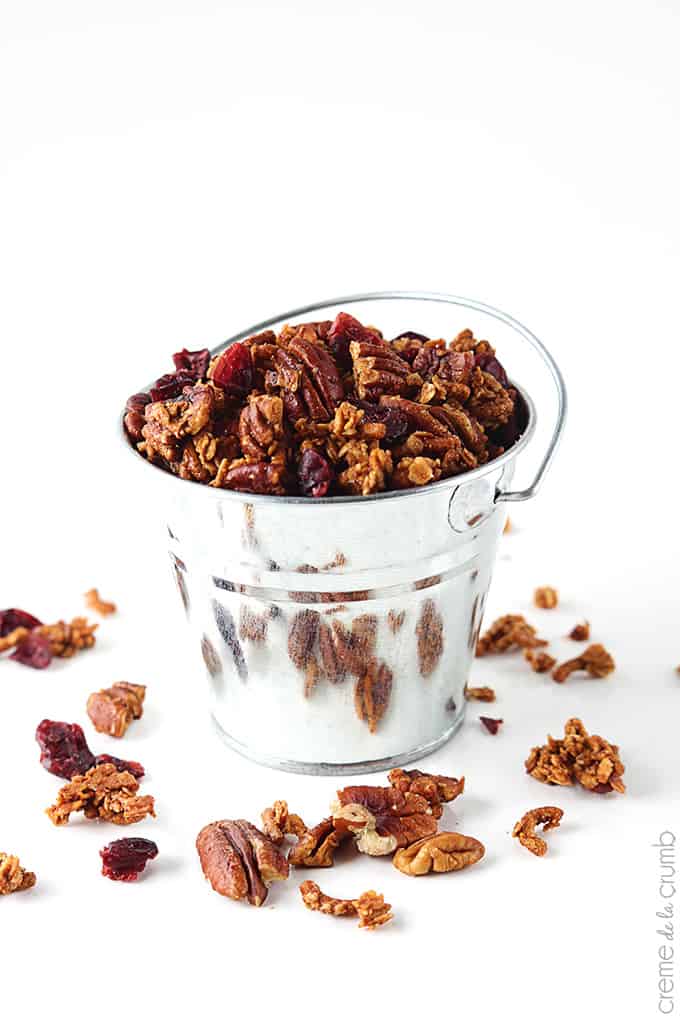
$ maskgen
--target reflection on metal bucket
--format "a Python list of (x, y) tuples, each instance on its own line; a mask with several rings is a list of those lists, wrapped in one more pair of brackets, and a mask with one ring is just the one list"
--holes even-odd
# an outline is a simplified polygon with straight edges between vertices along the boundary
[[(513, 320), (476, 303), (435, 295), (373, 295), (322, 303), (253, 327), (243, 335), (325, 309), (365, 301), (456, 304), (509, 325), (535, 348), (550, 371), (559, 393), (555, 431), (533, 485), (519, 493), (509, 491), (517, 456), (528, 442), (536, 424), (535, 409), (526, 392), (527, 426), (517, 444), (499, 458), (471, 472), (416, 490), (322, 500), (253, 496), (208, 488), (168, 476), (136, 458), (147, 476), (157, 478), (170, 539), (172, 563), (196, 647), (205, 662), (215, 722), (227, 742), (243, 754), (270, 766), (311, 773), (370, 772), (415, 760), (447, 741), (461, 723), (465, 707), (464, 694), (505, 515), (503, 502), (531, 497), (545, 472), (564, 424), (565, 395), (560, 373), (541, 344)], [(419, 322), (411, 309), (407, 326)]]

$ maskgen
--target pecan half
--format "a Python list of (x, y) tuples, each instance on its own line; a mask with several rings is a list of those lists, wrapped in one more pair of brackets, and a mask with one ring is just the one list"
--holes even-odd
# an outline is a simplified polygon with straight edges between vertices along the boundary
[(365, 892), (356, 900), (341, 899), (324, 894), (315, 882), (308, 880), (299, 885), (300, 891), (304, 904), (308, 909), (333, 916), (359, 916), (359, 928), (374, 929), (392, 920), (391, 905), (385, 902), (383, 896), (372, 890)]
[(555, 682), (562, 683), (575, 671), (584, 671), (594, 678), (605, 678), (615, 670), (615, 661), (602, 644), (592, 644), (580, 656), (566, 661), (555, 668), (552, 675)]
[(6, 895), (32, 888), (36, 883), (36, 877), (35, 873), (25, 870), (21, 865), (18, 857), (0, 852), (0, 895)]
[(362, 852), (374, 856), (386, 855), (436, 831), (437, 826), (432, 807), (424, 796), (390, 787), (350, 786), (338, 791), (337, 799), (332, 806), (334, 826), (340, 834), (352, 833), (355, 837), (357, 848)]
[(383, 394), (405, 394), (423, 381), (414, 373), (409, 363), (401, 357), (393, 347), (376, 336), (372, 339), (351, 342), (349, 348), (352, 361), (356, 392), (361, 400), (375, 400)]
[(546, 841), (536, 834), (535, 829), (540, 823), (544, 832), (559, 826), (564, 812), (560, 807), (548, 806), (542, 806), (531, 810), (525, 813), (515, 825), (512, 832), (512, 836), (519, 839), (520, 843), (536, 856), (542, 856), (546, 854), (548, 847)]
[(393, 858), (393, 865), (404, 874), (416, 877), (432, 872), (443, 873), (461, 870), (476, 863), (484, 856), (485, 848), (481, 842), (471, 837), (451, 832), (443, 832), (424, 838), (396, 852)]
[(283, 404), (281, 398), (274, 396), (256, 395), (250, 397), (247, 406), (241, 411), (238, 429), (241, 448), (245, 457), (251, 462), (268, 461), (282, 452), (284, 435), (283, 426)]
[(118, 770), (116, 764), (104, 763), (91, 768), (83, 775), (76, 775), (58, 791), (56, 803), (45, 811), (56, 826), (67, 824), (71, 813), (82, 810), (86, 818), (95, 818), (121, 825), (134, 824), (150, 814), (155, 817), (154, 799), (151, 795), (138, 796), (139, 782), (130, 772)]
[(274, 881), (286, 879), (289, 874), (289, 866), (285, 857), (271, 840), (245, 819), (216, 821), (205, 826), (198, 834), (196, 845), (203, 873), (215, 891), (234, 900), (246, 899), (252, 905), (258, 907), (264, 903), (268, 894), (268, 884)]
[(431, 806), (433, 817), (439, 819), (443, 812), (442, 804), (451, 802), (464, 792), (465, 777), (457, 778), (425, 773), (418, 770), (406, 770), (399, 768), (394, 768), (388, 775), (388, 780), (392, 787), (399, 790), (403, 793), (417, 794), (425, 798)]
[(354, 695), (355, 710), (358, 718), (367, 723), (371, 733), (375, 733), (380, 722), (388, 708), (392, 689), (393, 675), (391, 671), (383, 661), (373, 658), (368, 663), (365, 670), (356, 683)]
[(96, 730), (114, 737), (122, 737), (133, 720), (141, 718), (146, 689), (145, 685), (138, 685), (119, 681), (111, 687), (89, 695), (87, 703), (87, 713)]

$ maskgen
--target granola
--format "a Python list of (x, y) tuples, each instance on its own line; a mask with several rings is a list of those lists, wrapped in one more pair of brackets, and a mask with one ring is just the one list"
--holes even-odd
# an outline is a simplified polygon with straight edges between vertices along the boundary
[(36, 875), (32, 872), (25, 870), (21, 865), (18, 857), (0, 852), (0, 895), (6, 895), (27, 890), (33, 887), (36, 883)]
[(583, 622), (575, 625), (569, 633), (569, 638), (576, 641), (586, 641), (590, 639), (590, 624), (587, 620)]
[(477, 658), (489, 654), (502, 653), (517, 648), (533, 648), (546, 646), (548, 642), (537, 637), (536, 629), (526, 621), (523, 615), (515, 614), (508, 614), (497, 619), (485, 633), (478, 640), (476, 651)]
[(134, 824), (149, 815), (155, 817), (154, 799), (151, 795), (138, 796), (139, 782), (130, 772), (118, 770), (116, 764), (106, 763), (91, 768), (83, 775), (76, 775), (59, 790), (55, 804), (48, 808), (46, 812), (55, 826), (68, 824), (71, 813), (82, 811), (87, 819), (95, 818), (121, 825)]
[(93, 647), (96, 640), (94, 633), (99, 624), (90, 624), (85, 617), (74, 617), (69, 624), (63, 620), (51, 625), (43, 625), (34, 629), (31, 633), (47, 639), (53, 656), (66, 658), (71, 657), (79, 651)]
[(466, 700), (485, 702), (490, 703), (495, 701), (496, 699), (495, 691), (490, 687), (486, 686), (476, 687), (470, 687), (466, 685), (464, 693)]
[(615, 661), (602, 644), (592, 644), (579, 656), (566, 661), (555, 668), (552, 674), (554, 681), (562, 684), (573, 672), (582, 671), (587, 672), (590, 677), (597, 678), (605, 678), (615, 670)]
[(540, 782), (565, 786), (578, 783), (588, 790), (595, 793), (626, 792), (622, 778), (625, 768), (619, 757), (619, 748), (598, 735), (590, 735), (579, 718), (571, 718), (566, 722), (564, 738), (558, 739), (548, 736), (546, 744), (532, 748), (525, 764), (526, 772)]
[(348, 493), (360, 495), (420, 486), (473, 469), (498, 456), (518, 439), (525, 427), (526, 409), (517, 391), (512, 387), (490, 344), (465, 331), (449, 342), (410, 333), (391, 340), (342, 311), (333, 321), (285, 325), (277, 335), (271, 330), (232, 344), (212, 360), (207, 350), (174, 354), (175, 371), (159, 378), (147, 393), (135, 393), (127, 402), (123, 420), (130, 441), (149, 462), (184, 479), (221, 488), (276, 495), (295, 494), (317, 498)]
[(546, 673), (553, 669), (557, 662), (556, 658), (545, 652), (537, 651), (529, 648), (524, 651), (524, 656), (531, 666), (532, 670), (537, 673)]
[(308, 909), (333, 916), (359, 916), (359, 928), (374, 929), (392, 920), (391, 905), (385, 902), (383, 896), (372, 890), (367, 891), (355, 900), (341, 899), (325, 895), (316, 883), (310, 880), (306, 880), (299, 887), (303, 902)]
[(122, 737), (133, 720), (141, 718), (146, 689), (144, 685), (119, 682), (109, 688), (101, 690), (90, 695), (87, 702), (87, 713), (96, 730), (118, 738)]
[(535, 589), (534, 594), (534, 603), (537, 608), (546, 609), (553, 609), (557, 607), (559, 599), (557, 590), (550, 586), (543, 586)]
[(536, 856), (544, 856), (548, 849), (547, 842), (535, 833), (536, 825), (541, 825), (544, 832), (559, 826), (563, 815), (563, 809), (549, 805), (532, 809), (524, 814), (514, 827), (512, 832), (512, 836), (519, 839), (520, 843)]

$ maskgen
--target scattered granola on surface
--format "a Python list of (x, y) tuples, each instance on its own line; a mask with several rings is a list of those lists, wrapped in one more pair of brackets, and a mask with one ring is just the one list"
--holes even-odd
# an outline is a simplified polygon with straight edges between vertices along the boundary
[(18, 857), (0, 852), (0, 895), (6, 895), (27, 890), (36, 885), (36, 877), (35, 873), (25, 870), (21, 865)]
[(497, 734), (504, 720), (482, 716), (480, 716), (479, 719), (482, 725), (490, 734), (495, 735)]
[(619, 748), (598, 735), (589, 735), (580, 719), (574, 717), (566, 722), (564, 738), (558, 739), (548, 736), (546, 744), (532, 749), (525, 763), (526, 772), (540, 782), (564, 786), (578, 783), (588, 790), (596, 793), (625, 792), (625, 786), (621, 778), (625, 768), (619, 757)]
[(340, 899), (324, 894), (316, 883), (310, 880), (305, 880), (299, 887), (303, 902), (308, 909), (333, 916), (359, 916), (359, 927), (371, 930), (381, 926), (393, 919), (391, 905), (385, 902), (383, 896), (372, 890), (367, 891), (355, 900)]
[(464, 692), (466, 700), (493, 703), (496, 699), (495, 691), (490, 687), (486, 686), (478, 687), (470, 687), (466, 685)]
[(72, 812), (83, 811), (86, 818), (107, 821), (120, 825), (134, 824), (149, 815), (155, 817), (154, 799), (151, 795), (138, 796), (139, 782), (130, 772), (121, 771), (112, 763), (105, 763), (91, 768), (83, 775), (76, 775), (59, 790), (55, 804), (45, 811), (56, 826), (67, 824)]
[(532, 809), (524, 814), (514, 827), (512, 832), (512, 836), (519, 839), (520, 843), (536, 856), (544, 856), (549, 848), (546, 841), (536, 834), (535, 830), (537, 825), (542, 825), (543, 832), (559, 827), (563, 814), (563, 809), (549, 805)]
[(497, 619), (485, 633), (478, 640), (476, 651), (477, 658), (489, 654), (499, 654), (517, 648), (533, 648), (546, 646), (548, 642), (537, 637), (536, 629), (526, 621), (523, 615), (515, 614), (508, 614)]
[(205, 826), (198, 834), (196, 845), (203, 873), (215, 892), (235, 900), (246, 900), (253, 906), (260, 907), (268, 896), (268, 885), (273, 881), (287, 879), (289, 874), (289, 862), (270, 838), (245, 819), (216, 821)]
[(587, 641), (590, 637), (590, 625), (588, 621), (584, 621), (583, 623), (576, 624), (569, 633), (569, 638), (576, 641)]
[(526, 422), (526, 408), (487, 341), (479, 341), (466, 329), (449, 343), (409, 333), (388, 342), (376, 328), (365, 326), (349, 314), (340, 311), (335, 320), (283, 326), (278, 336), (271, 330), (234, 343), (212, 359), (208, 350), (173, 354), (175, 371), (159, 378), (148, 393), (135, 393), (126, 403), (124, 425), (131, 443), (151, 463), (182, 478), (221, 488), (276, 495), (295, 494), (316, 498), (348, 493), (366, 495), (380, 491), (418, 486), (470, 470), (499, 456), (521, 436)]
[(546, 609), (553, 609), (557, 607), (558, 603), (558, 593), (556, 589), (550, 586), (543, 586), (535, 589), (534, 594), (534, 603), (537, 608)]
[(69, 624), (62, 620), (52, 625), (44, 625), (37, 628), (34, 633), (47, 639), (53, 655), (66, 658), (71, 657), (79, 651), (93, 647), (96, 641), (94, 631), (98, 628), (98, 624), (90, 624), (85, 617), (74, 617)]
[(105, 617), (114, 614), (117, 610), (116, 604), (112, 602), (103, 600), (100, 595), (97, 588), (93, 588), (84, 594), (87, 607)]
[(435, 835), (423, 838), (396, 852), (393, 858), (393, 866), (403, 873), (410, 876), (421, 876), (430, 872), (437, 873), (444, 873), (461, 870), (476, 863), (484, 856), (485, 846), (475, 838), (452, 832), (440, 832)]
[(90, 695), (87, 702), (87, 713), (96, 730), (118, 738), (122, 737), (133, 720), (141, 718), (146, 689), (144, 685), (119, 682), (109, 688), (101, 690)]
[(98, 625), (90, 625), (84, 617), (76, 617), (68, 624), (62, 621), (52, 625), (46, 625), (30, 614), (18, 609), (0, 610), (0, 653), (13, 649), (12, 659), (23, 665), (38, 669), (43, 669), (50, 665), (53, 657), (70, 657), (80, 650), (92, 647), (95, 643), (94, 633)]
[(546, 673), (553, 669), (557, 662), (556, 658), (545, 652), (537, 652), (531, 649), (525, 649), (524, 656), (531, 666), (532, 670), (537, 673)]
[(605, 678), (615, 670), (615, 663), (612, 657), (601, 644), (592, 644), (579, 656), (566, 661), (555, 668), (552, 675), (556, 683), (563, 683), (573, 672), (584, 671), (594, 678)]

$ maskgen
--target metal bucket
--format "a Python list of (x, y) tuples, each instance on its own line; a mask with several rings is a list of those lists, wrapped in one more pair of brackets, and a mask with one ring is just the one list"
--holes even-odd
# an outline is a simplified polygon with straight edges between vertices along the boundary
[[(551, 461), (564, 426), (567, 396), (559, 369), (541, 342), (519, 323), (491, 307), (457, 297), (431, 293), (393, 292), (343, 297), (300, 308), (250, 327), (215, 350), (268, 328), (278, 329), (288, 322), (331, 317), (350, 304), (360, 320), (380, 326), (388, 337), (410, 328), (434, 337), (451, 337), (467, 326), (496, 346), (528, 408), (528, 423), (522, 436), (503, 456), (473, 471), (419, 489), (323, 499), (259, 496), (211, 488), (178, 478), (147, 464), (125, 441), (141, 472), (156, 484), (170, 535), (170, 557), (195, 646), (207, 669), (213, 718), (225, 742), (240, 753), (267, 766), (313, 774), (353, 774), (387, 769), (420, 758), (446, 742), (460, 726), (465, 710), (464, 691), (482, 618), (507, 502), (529, 499), (535, 494)], [(516, 461), (535, 433), (537, 414), (533, 398), (514, 380), (518, 335), (541, 372), (552, 380), (557, 398), (551, 437), (531, 485), (520, 491), (510, 489)]]

